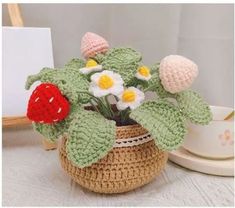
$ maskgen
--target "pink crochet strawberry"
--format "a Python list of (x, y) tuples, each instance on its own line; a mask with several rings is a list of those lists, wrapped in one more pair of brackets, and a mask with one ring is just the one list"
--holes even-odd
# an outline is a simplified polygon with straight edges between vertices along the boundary
[(171, 93), (177, 93), (182, 91), (185, 90), (191, 86), (195, 78), (197, 77), (198, 73), (198, 68), (196, 64), (192, 61), (182, 56), (176, 55), (170, 55), (161, 60), (159, 71), (159, 75), (161, 80), (161, 82), (165, 90)]
[(36, 88), (31, 95), (28, 103), (27, 116), (29, 119), (35, 122), (44, 123), (50, 124), (56, 122), (63, 120), (69, 113), (70, 107), (70, 105), (68, 101), (62, 94), (58, 87), (52, 84), (48, 83), (43, 83), (36, 87)]
[(82, 54), (86, 59), (94, 57), (96, 54), (100, 53), (104, 53), (108, 51), (109, 45), (107, 41), (102, 37), (94, 33), (88, 32), (83, 36), (83, 37), (81, 41), (81, 52)]

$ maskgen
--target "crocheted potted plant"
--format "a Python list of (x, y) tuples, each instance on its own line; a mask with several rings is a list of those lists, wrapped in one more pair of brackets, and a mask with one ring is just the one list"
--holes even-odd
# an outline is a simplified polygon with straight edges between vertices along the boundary
[[(36, 81), (41, 81), (40, 85), (34, 90), (29, 100), (27, 114), (28, 118), (33, 121), (34, 129), (40, 133), (50, 141), (54, 142), (62, 136), (62, 142), (59, 150), (62, 167), (77, 183), (93, 191), (103, 193), (119, 193), (128, 191), (148, 183), (156, 177), (164, 167), (167, 160), (167, 151), (178, 148), (182, 143), (187, 130), (186, 125), (187, 120), (197, 124), (207, 125), (212, 117), (209, 107), (199, 94), (189, 89), (198, 73), (197, 65), (187, 58), (176, 55), (167, 56), (158, 63), (148, 67), (141, 62), (142, 58), (140, 53), (131, 48), (115, 48), (109, 49), (109, 45), (105, 39), (93, 33), (86, 33), (81, 42), (81, 51), (84, 59), (73, 59), (60, 69), (43, 68), (38, 74), (27, 77), (26, 90)], [(144, 102), (146, 91), (156, 92), (157, 98)]]

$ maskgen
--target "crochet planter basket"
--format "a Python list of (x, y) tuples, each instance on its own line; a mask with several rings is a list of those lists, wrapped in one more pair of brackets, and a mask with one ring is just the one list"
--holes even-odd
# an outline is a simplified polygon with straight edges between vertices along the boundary
[(167, 159), (167, 153), (158, 149), (146, 129), (137, 124), (134, 125), (116, 127), (116, 141), (113, 148), (105, 157), (88, 167), (82, 168), (73, 165), (68, 159), (66, 153), (65, 146), (67, 139), (63, 137), (59, 152), (62, 167), (72, 179), (82, 186), (92, 191), (102, 193), (119, 193), (126, 192), (147, 184), (157, 176), (165, 166)]

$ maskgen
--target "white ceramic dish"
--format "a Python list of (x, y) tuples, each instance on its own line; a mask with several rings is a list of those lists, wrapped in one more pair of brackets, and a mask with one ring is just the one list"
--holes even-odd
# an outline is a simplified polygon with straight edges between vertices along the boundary
[(213, 114), (213, 121), (211, 121), (209, 125), (201, 126), (203, 125), (188, 124), (188, 133), (183, 143), (183, 147), (190, 152), (203, 157), (218, 159), (223, 159), (230, 158), (234, 156), (234, 120), (228, 121), (223, 120), (233, 109), (231, 108), (215, 106), (210, 106)]
[(223, 176), (234, 176), (234, 158), (223, 160), (208, 159), (208, 158), (199, 157), (194, 154), (192, 154), (186, 150), (182, 147), (179, 148), (179, 149), (169, 152), (169, 160), (183, 167), (196, 171), (203, 173), (214, 175)]

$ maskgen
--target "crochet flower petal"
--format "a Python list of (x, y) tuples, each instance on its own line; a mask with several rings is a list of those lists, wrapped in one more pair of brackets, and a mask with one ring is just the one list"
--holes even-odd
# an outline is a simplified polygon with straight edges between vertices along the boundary
[(191, 90), (186, 90), (188, 91), (184, 91), (177, 94), (176, 98), (181, 109), (183, 113), (191, 122), (198, 124), (205, 125), (209, 123), (212, 119), (212, 114), (209, 106), (203, 99), (199, 94)]
[(150, 101), (143, 104), (139, 107), (131, 112), (130, 117), (131, 118), (148, 130), (153, 137), (157, 146), (161, 149), (166, 150), (171, 150), (175, 149), (180, 146), (186, 133), (186, 128), (184, 123), (185, 119), (177, 108), (170, 103), (164, 100), (157, 101)]
[(112, 148), (115, 141), (115, 122), (105, 119), (103, 116), (96, 112), (90, 111), (81, 110), (74, 119), (71, 123), (68, 132), (68, 139), (66, 145), (66, 149), (67, 155), (69, 160), (71, 160), (73, 164), (81, 168), (84, 167), (89, 166), (105, 156)]

